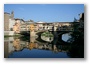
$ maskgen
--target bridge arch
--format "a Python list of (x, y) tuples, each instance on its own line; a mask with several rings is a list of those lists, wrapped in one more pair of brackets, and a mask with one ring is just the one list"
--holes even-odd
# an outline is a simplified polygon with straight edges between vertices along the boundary
[(57, 32), (58, 34), (57, 33), (59, 40), (64, 41), (62, 39), (62, 35), (65, 34), (73, 32), (71, 31), (61, 31)]

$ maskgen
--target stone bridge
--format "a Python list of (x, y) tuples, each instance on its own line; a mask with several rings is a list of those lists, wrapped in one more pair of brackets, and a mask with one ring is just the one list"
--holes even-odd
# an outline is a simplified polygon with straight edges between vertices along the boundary
[(41, 39), (41, 35), (42, 33), (47, 31), (50, 32), (54, 35), (54, 39), (57, 39), (58, 38), (62, 40), (62, 34), (69, 33), (69, 32), (73, 32), (73, 30), (65, 30), (65, 27), (64, 30), (57, 30), (57, 27), (55, 26), (54, 25), (52, 29), (49, 29), (45, 30), (47, 29), (39, 30), (35, 31), (34, 26), (35, 28), (34, 24), (31, 24), (30, 26), (30, 30), (28, 31), (22, 31), (21, 34), (24, 35), (32, 37), (36, 37), (37, 35), (38, 39)]
[(47, 31), (51, 32), (54, 36), (54, 41), (56, 39), (60, 39), (58, 40), (65, 42), (62, 40), (62, 36), (63, 34), (72, 32), (74, 31), (57, 31), (45, 30), (41, 30), (37, 31), (32, 31), (34, 32), (28, 31), (22, 31), (22, 33), (20, 34), (28, 36), (33, 37), (33, 36), (37, 38), (36, 39), (41, 41), (44, 42), (41, 38), (41, 34), (46, 31)]

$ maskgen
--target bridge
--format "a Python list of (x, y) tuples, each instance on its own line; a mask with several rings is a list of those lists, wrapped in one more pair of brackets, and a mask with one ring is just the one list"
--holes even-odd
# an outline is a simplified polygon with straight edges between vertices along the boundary
[(65, 30), (65, 27), (64, 30), (59, 30), (61, 29), (58, 30), (56, 26), (52, 26), (54, 27), (51, 29), (47, 29), (39, 30), (35, 31), (34, 28), (34, 24), (31, 24), (30, 26), (30, 30), (26, 31), (21, 31), (21, 34), (24, 35), (32, 37), (34, 37), (38, 36), (37, 40), (42, 40), (41, 37), (41, 35), (42, 33), (47, 31), (52, 33), (54, 35), (54, 39), (58, 38), (58, 36), (61, 41), (62, 39), (62, 34), (73, 32), (73, 30), (69, 29), (71, 30)]

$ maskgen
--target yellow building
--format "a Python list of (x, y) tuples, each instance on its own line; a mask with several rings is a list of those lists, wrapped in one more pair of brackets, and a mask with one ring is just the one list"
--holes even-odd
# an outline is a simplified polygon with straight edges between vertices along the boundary
[(34, 24), (30, 24), (30, 30), (31, 32), (34, 31), (35, 27)]
[(16, 33), (20, 33), (20, 19), (15, 19), (15, 25), (13, 27), (13, 31)]

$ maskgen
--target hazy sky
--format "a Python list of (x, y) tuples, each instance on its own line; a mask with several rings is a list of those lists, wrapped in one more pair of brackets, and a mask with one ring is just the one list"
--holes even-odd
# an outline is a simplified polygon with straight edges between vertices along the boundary
[(84, 12), (84, 5), (82, 4), (4, 4), (4, 12), (12, 13), (11, 12), (13, 9), (14, 13), (14, 18), (20, 18), (26, 20), (26, 21), (31, 19), (35, 21), (35, 22), (39, 21), (52, 22), (63, 22), (61, 21), (66, 22), (68, 22), (66, 21), (71, 22), (74, 20), (74, 17), (78, 19), (79, 19), (79, 15), (77, 15)]

